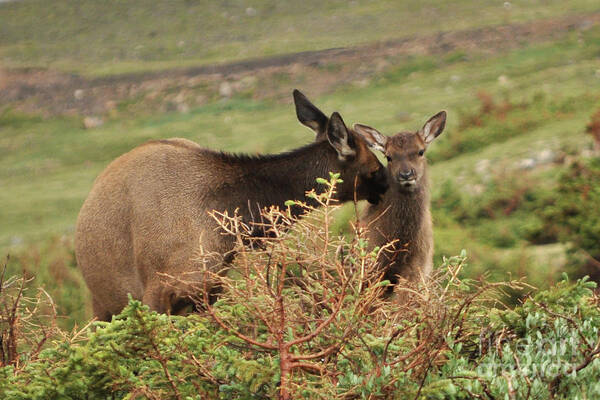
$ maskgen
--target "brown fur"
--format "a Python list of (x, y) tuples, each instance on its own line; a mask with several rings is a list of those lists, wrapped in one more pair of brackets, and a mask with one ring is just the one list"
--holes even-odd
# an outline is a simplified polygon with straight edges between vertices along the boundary
[[(324, 133), (318, 141), (288, 153), (255, 157), (234, 155), (208, 150), (187, 139), (169, 139), (148, 142), (117, 158), (97, 178), (79, 214), (75, 235), (77, 260), (92, 294), (95, 317), (106, 321), (126, 305), (128, 294), (160, 312), (176, 312), (178, 307), (185, 305), (192, 288), (166, 281), (159, 273), (190, 281), (200, 282), (199, 265), (194, 256), (201, 245), (205, 251), (222, 255), (215, 258), (213, 268), (221, 268), (232, 257), (233, 239), (221, 234), (215, 221), (208, 213), (213, 210), (226, 211), (231, 215), (237, 209), (246, 222), (258, 215), (260, 208), (272, 205), (282, 207), (287, 199), (305, 199), (305, 192), (313, 188), (317, 177), (327, 177), (329, 172), (340, 172), (344, 183), (339, 187), (338, 198), (342, 201), (352, 200), (355, 196), (374, 199), (386, 189), (384, 168), (357, 133), (347, 130), (338, 114), (334, 114), (319, 125)], [(344, 144), (355, 153), (344, 158), (339, 153)], [(347, 142), (336, 132), (336, 128), (346, 132)]]
[[(382, 246), (390, 242), (395, 241), (389, 252), (383, 252), (380, 261), (385, 272), (383, 277), (395, 284), (400, 277), (413, 281), (426, 278), (431, 273), (433, 262), (433, 238), (427, 170), (427, 163), (424, 153), (429, 143), (444, 130), (446, 114), (442, 112), (431, 118), (419, 132), (403, 132), (389, 138), (381, 134), (374, 129), (363, 125), (355, 125), (354, 128), (375, 148), (383, 152), (388, 160), (387, 170), (390, 187), (380, 204), (368, 206), (361, 220), (362, 224), (368, 227), (368, 237), (371, 247)], [(414, 184), (408, 183), (414, 178)]]

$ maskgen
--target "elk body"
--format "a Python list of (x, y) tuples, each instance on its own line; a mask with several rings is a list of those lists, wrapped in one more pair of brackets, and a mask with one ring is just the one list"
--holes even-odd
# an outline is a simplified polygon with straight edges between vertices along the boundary
[(196, 282), (201, 282), (200, 266), (194, 257), (201, 245), (205, 251), (221, 255), (210, 268), (223, 268), (223, 258), (232, 259), (233, 238), (221, 234), (215, 220), (208, 214), (214, 210), (233, 214), (236, 209), (247, 224), (260, 214), (260, 209), (273, 205), (283, 208), (285, 200), (305, 198), (305, 192), (314, 188), (316, 177), (327, 177), (330, 172), (339, 172), (344, 182), (338, 186), (337, 199), (347, 202), (355, 197), (376, 203), (387, 188), (384, 168), (358, 134), (348, 129), (337, 112), (328, 118), (296, 90), (294, 96), (298, 118), (318, 133), (316, 141), (298, 149), (277, 155), (257, 156), (234, 155), (205, 149), (186, 139), (174, 139), (150, 141), (117, 158), (99, 175), (82, 207), (77, 222), (75, 240), (77, 261), (92, 295), (94, 315), (101, 320), (108, 320), (127, 304), (129, 294), (157, 311), (174, 313), (188, 304), (192, 289), (180, 283), (166, 281), (163, 274)]
[(383, 200), (376, 205), (369, 205), (361, 219), (361, 223), (368, 227), (368, 238), (371, 246), (381, 246), (394, 241), (389, 251), (382, 252), (380, 262), (385, 272), (383, 277), (395, 285), (400, 277), (413, 281), (425, 278), (430, 274), (433, 262), (433, 238), (427, 170), (427, 163), (425, 153), (428, 146), (435, 138), (441, 134), (445, 126), (446, 113), (442, 111), (429, 119), (418, 132), (401, 132), (389, 138), (373, 128), (355, 123), (354, 129), (365, 138), (371, 147), (384, 153), (388, 161), (387, 170), (390, 187), (384, 196)]

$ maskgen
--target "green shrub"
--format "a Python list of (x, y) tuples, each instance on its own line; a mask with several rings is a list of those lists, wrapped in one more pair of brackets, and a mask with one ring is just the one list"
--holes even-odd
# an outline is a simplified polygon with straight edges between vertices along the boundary
[[(450, 273), (422, 292), (423, 299), (413, 299), (394, 314), (389, 314), (390, 322), (370, 318), (364, 328), (353, 333), (336, 353), (316, 361), (320, 370), (299, 370), (293, 376), (293, 398), (442, 398), (468, 399), (478, 396), (485, 399), (515, 397), (574, 399), (593, 398), (600, 388), (599, 334), (600, 314), (598, 303), (591, 290), (595, 285), (585, 280), (571, 283), (565, 280), (552, 289), (538, 293), (513, 310), (491, 309), (491, 297), (483, 295), (497, 290), (497, 284), (483, 284), (472, 281), (459, 281)], [(107, 398), (269, 399), (276, 398), (280, 380), (278, 352), (266, 352), (223, 330), (207, 316), (172, 317), (151, 312), (137, 301), (132, 301), (126, 309), (110, 323), (96, 323), (96, 329), (58, 342), (42, 352), (39, 358), (17, 368), (10, 366), (0, 369), (0, 397), (7, 399), (84, 399)], [(465, 260), (456, 257), (446, 265), (447, 271), (456, 271)], [(246, 322), (242, 320), (237, 328), (244, 331)], [(216, 307), (233, 314), (234, 310)]]
[(558, 186), (553, 197), (553, 202), (542, 212), (545, 229), (557, 229), (561, 242), (571, 244), (571, 261), (575, 264), (579, 264), (579, 255), (583, 253), (585, 260), (600, 266), (600, 216), (600, 163), (600, 158), (593, 158), (586, 161), (579, 160), (573, 163), (558, 179)]
[(312, 212), (296, 222), (287, 211), (269, 210), (262, 216), (266, 237), (256, 238), (256, 230), (242, 225), (236, 216), (215, 215), (237, 240), (239, 253), (232, 266), (236, 276), (220, 277), (206, 269), (204, 279), (218, 279), (224, 292), (213, 306), (201, 294), (197, 300), (204, 312), (186, 317), (160, 315), (134, 300), (109, 323), (96, 321), (92, 327), (58, 337), (37, 356), (19, 363), (10, 363), (0, 367), (0, 398), (7, 399), (234, 399), (304, 398), (309, 399), (462, 399), (537, 398), (578, 399), (593, 398), (600, 389), (600, 302), (593, 292), (595, 284), (583, 279), (573, 283), (565, 279), (550, 290), (534, 293), (512, 310), (501, 303), (507, 292), (527, 288), (520, 282), (495, 283), (459, 278), (467, 267), (465, 253), (445, 260), (428, 282), (402, 282), (389, 300), (380, 297), (387, 282), (378, 283), (377, 253), (383, 249), (369, 250), (359, 229), (351, 242), (330, 234), (331, 212), (338, 207), (330, 202), (331, 191), (321, 195), (309, 195), (324, 207), (317, 210), (295, 201), (289, 205), (305, 207)]

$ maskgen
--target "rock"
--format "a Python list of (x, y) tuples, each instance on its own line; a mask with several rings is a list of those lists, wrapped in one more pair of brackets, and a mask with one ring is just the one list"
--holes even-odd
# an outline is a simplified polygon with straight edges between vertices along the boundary
[(556, 156), (555, 152), (549, 149), (545, 149), (545, 150), (540, 151), (536, 156), (537, 161), (542, 164), (545, 164), (554, 162), (556, 158)]
[(532, 169), (537, 165), (537, 161), (533, 158), (526, 158), (517, 162), (517, 168), (526, 170), (528, 169)]
[(12, 236), (10, 239), (10, 245), (13, 246), (18, 246), (23, 244), (24, 242), (23, 238), (19, 236)]
[(74, 91), (74, 98), (77, 100), (82, 100), (84, 96), (84, 90), (80, 89), (78, 89)]
[(302, 64), (298, 63), (293, 63), (289, 68), (289, 70), (290, 74), (295, 75), (297, 75), (303, 72), (304, 71), (304, 67)]
[(147, 93), (145, 97), (146, 97), (147, 100), (154, 100), (158, 99), (161, 95), (161, 92), (157, 90), (155, 91), (151, 91)]
[(173, 99), (175, 103), (180, 104), (184, 103), (186, 97), (184, 92), (179, 92), (175, 97), (174, 99)]
[(600, 149), (592, 149), (586, 148), (588, 149), (584, 149), (580, 152), (580, 156), (583, 158), (594, 158), (599, 156), (600, 154)]
[(470, 185), (466, 185), (465, 188), (467, 192), (473, 195), (480, 195), (484, 193), (486, 188), (483, 184), (472, 184)]
[(257, 10), (251, 7), (247, 7), (249, 8), (246, 8), (246, 15), (251, 16), (256, 16), (257, 14)]
[(178, 103), (177, 107), (177, 111), (181, 113), (188, 113), (190, 109), (190, 107), (185, 103)]
[(255, 76), (249, 75), (244, 77), (238, 81), (241, 89), (247, 89), (251, 88), (255, 86), (257, 82), (257, 78)]
[(199, 105), (203, 105), (208, 101), (208, 97), (207, 96), (203, 94), (200, 94), (195, 97), (195, 99), (194, 103), (197, 107)]
[(108, 111), (114, 111), (116, 108), (117, 110), (117, 102), (112, 100), (109, 100), (105, 102), (105, 109)]
[(486, 175), (489, 171), (491, 163), (489, 159), (481, 159), (476, 163), (475, 168), (475, 172), (480, 175)]
[(225, 81), (219, 85), (219, 94), (223, 97), (228, 98), (232, 96), (233, 92), (233, 90), (232, 86), (229, 82)]
[(370, 80), (367, 78), (363, 78), (365, 79), (358, 80), (352, 83), (357, 87), (360, 88), (364, 88), (368, 86), (370, 84)]
[(500, 75), (498, 78), (498, 84), (502, 86), (508, 86), (510, 82), (509, 81), (508, 77), (505, 75)]
[(98, 117), (88, 116), (83, 119), (83, 124), (85, 129), (91, 129), (99, 127), (103, 125), (104, 124), (104, 120), (102, 118)]
[(588, 20), (583, 20), (579, 25), (579, 29), (582, 31), (586, 31), (590, 29), (594, 26), (594, 23), (592, 21)]
[(201, 84), (204, 80), (205, 79), (201, 76), (196, 76), (189, 78), (186, 82), (187, 87), (192, 88), (193, 88)]

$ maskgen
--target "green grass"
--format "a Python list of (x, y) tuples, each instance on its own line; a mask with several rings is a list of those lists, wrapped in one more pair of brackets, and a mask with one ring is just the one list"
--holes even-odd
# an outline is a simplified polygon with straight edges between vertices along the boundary
[[(499, 218), (463, 221), (435, 205), (447, 181), (476, 201), (467, 188), (486, 182), (476, 167), (483, 159), (489, 160), (494, 173), (513, 170), (519, 161), (543, 150), (570, 151), (589, 146), (591, 139), (583, 133), (591, 114), (600, 107), (600, 78), (597, 71), (600, 52), (600, 28), (593, 28), (583, 32), (571, 33), (554, 42), (535, 44), (501, 54), (455, 53), (442, 57), (417, 57), (407, 58), (371, 79), (367, 87), (349, 85), (317, 98), (307, 94), (325, 112), (340, 111), (347, 123), (361, 122), (371, 125), (388, 134), (419, 128), (428, 117), (443, 109), (449, 112), (447, 129), (430, 149), (437, 263), (443, 256), (457, 255), (463, 247), (468, 250), (470, 265), (465, 272), (471, 276), (486, 274), (495, 279), (525, 275), (536, 285), (543, 286), (554, 280), (561, 270), (565, 250), (559, 245), (532, 246), (526, 239), (525, 229), (535, 222), (530, 209)], [(71, 315), (74, 321), (83, 321), (89, 314), (89, 300), (74, 262), (70, 240), (78, 211), (99, 172), (114, 158), (149, 139), (178, 136), (191, 139), (207, 147), (232, 151), (269, 153), (287, 150), (312, 141), (314, 134), (297, 123), (293, 106), (239, 96), (229, 100), (215, 101), (186, 113), (143, 114), (120, 112), (110, 117), (102, 127), (85, 130), (79, 117), (43, 117), (22, 114), (10, 109), (0, 110), (0, 253), (16, 255), (8, 265), (12, 273), (23, 271), (37, 276), (35, 284), (43, 285), (58, 302), (62, 313)], [(492, 114), (482, 116), (480, 125), (463, 127), (461, 123), (481, 113), (477, 92), (486, 92), (498, 104), (506, 101), (516, 106), (503, 116)], [(86, 54), (71, 59), (60, 52), (59, 44), (53, 42), (57, 48), (48, 48), (48, 56), (90, 72)], [(550, 187), (558, 175), (552, 168), (537, 171), (529, 178)], [(31, 10), (35, 2), (0, 5), (0, 16)], [(336, 231), (347, 231), (345, 222), (353, 215), (352, 207), (345, 207), (339, 217)], [(559, 3), (551, 2), (545, 13), (556, 12)], [(34, 63), (39, 61), (34, 52), (22, 57)], [(42, 46), (44, 39), (30, 37), (30, 42)], [(25, 24), (15, 16), (9, 26)], [(0, 33), (14, 29), (0, 23)], [(297, 82), (281, 82), (291, 90)], [(5, 58), (7, 47), (2, 43), (0, 53)], [(86, 10), (92, 3), (83, 0), (81, 7)], [(156, 61), (141, 61), (146, 68)], [(377, 1), (359, 7), (376, 7)], [(92, 20), (90, 30), (99, 29)]]
[[(358, 122), (370, 124), (389, 134), (402, 129), (417, 129), (428, 117), (441, 109), (449, 110), (448, 129), (432, 147), (432, 181), (436, 183), (460, 174), (469, 175), (479, 159), (507, 162), (525, 157), (531, 150), (570, 145), (578, 146), (586, 141), (583, 128), (598, 101), (596, 89), (600, 88), (600, 80), (595, 74), (600, 44), (600, 30), (594, 29), (585, 33), (582, 39), (573, 34), (561, 42), (537, 45), (489, 58), (474, 54), (467, 60), (439, 61), (432, 70), (427, 62), (417, 59), (409, 62), (425, 66), (425, 72), (417, 68), (407, 76), (405, 65), (390, 71), (366, 88), (346, 88), (314, 100), (326, 113), (338, 109), (349, 123)], [(208, 104), (185, 114), (171, 113), (148, 117), (121, 118), (109, 121), (99, 129), (85, 130), (77, 118), (57, 118), (43, 119), (5, 111), (0, 117), (0, 153), (1, 211), (0, 246), (5, 248), (13, 242), (37, 240), (49, 234), (71, 232), (77, 212), (96, 175), (114, 158), (148, 139), (178, 136), (192, 139), (207, 147), (232, 151), (259, 152), (275, 152), (295, 147), (312, 140), (312, 132), (298, 125), (292, 106), (240, 99)], [(524, 110), (517, 110), (504, 121), (491, 121), (487, 129), (469, 128), (471, 137), (485, 135), (493, 129), (514, 125), (509, 136), (498, 135), (491, 140), (482, 142), (477, 149), (452, 154), (453, 158), (443, 162), (435, 155), (466, 132), (458, 131), (459, 115), (477, 110), (479, 103), (474, 93), (483, 89), (499, 100), (505, 96), (514, 102), (530, 102), (541, 94), (545, 99)], [(509, 87), (500, 85), (497, 78), (502, 74), (508, 77)], [(517, 130), (524, 122), (534, 121), (530, 129)]]
[(0, 60), (4, 66), (48, 67), (94, 75), (106, 75), (231, 61), (294, 52), (354, 45), (416, 35), (533, 20), (575, 13), (588, 13), (600, 9), (595, 0), (558, 1), (511, 1), (509, 9), (502, 2), (482, 2), (475, 0), (461, 0), (450, 2), (438, 0), (391, 2), (383, 0), (357, 1), (348, 2), (339, 0), (290, 2), (260, 0), (217, 2), (202, 0), (132, 0), (128, 1), (60, 0), (49, 2), (41, 0), (0, 4)]

